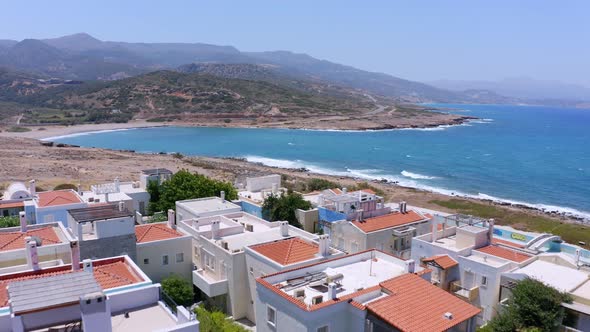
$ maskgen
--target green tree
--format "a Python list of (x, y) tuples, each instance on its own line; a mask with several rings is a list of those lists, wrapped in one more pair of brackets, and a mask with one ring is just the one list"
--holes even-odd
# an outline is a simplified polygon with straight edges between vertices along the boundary
[(200, 307), (195, 308), (195, 312), (199, 321), (199, 327), (201, 332), (246, 332), (246, 329), (227, 318), (225, 314), (217, 310), (210, 311), (202, 306), (198, 306)]
[(188, 306), (192, 305), (194, 302), (194, 296), (193, 287), (192, 283), (176, 275), (172, 275), (166, 278), (161, 281), (162, 290), (179, 305)]
[(289, 192), (286, 194), (276, 195), (272, 195), (266, 198), (262, 207), (262, 213), (265, 219), (272, 221), (288, 221), (290, 225), (301, 228), (303, 227), (296, 218), (296, 209), (308, 210), (312, 208), (311, 203), (305, 200), (302, 195), (294, 192)]
[(230, 200), (237, 199), (237, 191), (231, 183), (212, 179), (197, 173), (192, 173), (187, 170), (180, 170), (172, 176), (170, 180), (166, 181), (162, 185), (154, 184), (148, 184), (148, 192), (154, 196), (150, 204), (149, 212), (164, 211), (175, 208), (176, 201), (209, 197), (215, 196), (219, 196), (221, 191), (225, 191), (225, 197)]
[(15, 216), (8, 216), (6, 217), (0, 217), (0, 228), (4, 228), (11, 227), (19, 226), (20, 224), (19, 218)]
[(509, 301), (506, 309), (487, 324), (492, 331), (541, 331), (548, 332), (555, 331), (560, 325), (565, 317), (565, 310), (561, 303), (571, 303), (572, 300), (570, 296), (542, 283), (537, 280), (528, 278), (519, 282), (512, 291), (512, 296)]

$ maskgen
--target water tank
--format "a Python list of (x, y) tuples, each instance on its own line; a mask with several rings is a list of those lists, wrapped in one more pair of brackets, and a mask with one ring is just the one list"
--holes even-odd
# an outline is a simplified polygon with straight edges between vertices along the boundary
[(6, 190), (4, 194), (4, 199), (7, 200), (13, 200), (31, 198), (30, 192), (29, 192), (24, 183), (19, 182), (15, 182), (10, 185)]

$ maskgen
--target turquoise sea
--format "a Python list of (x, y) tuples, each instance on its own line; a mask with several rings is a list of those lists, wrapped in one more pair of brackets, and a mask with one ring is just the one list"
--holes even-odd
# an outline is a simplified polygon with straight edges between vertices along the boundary
[(454, 113), (476, 116), (481, 119), (464, 125), (438, 128), (355, 132), (302, 130), (165, 127), (87, 133), (53, 138), (49, 140), (83, 146), (135, 150), (139, 152), (178, 152), (189, 155), (244, 157), (251, 161), (274, 166), (294, 168), (306, 168), (313, 172), (350, 176), (367, 179), (386, 179), (404, 185), (449, 194), (473, 196), (529, 205), (538, 208), (572, 214), (590, 219), (590, 110), (533, 106), (483, 105), (438, 105), (432, 106), (458, 108)]

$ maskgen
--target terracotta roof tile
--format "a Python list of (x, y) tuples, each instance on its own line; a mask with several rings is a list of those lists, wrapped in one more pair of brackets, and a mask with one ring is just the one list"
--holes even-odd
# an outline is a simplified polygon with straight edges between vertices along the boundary
[(447, 269), (458, 265), (458, 262), (454, 260), (454, 259), (447, 255), (437, 255), (432, 257), (424, 258), (422, 261), (426, 263), (429, 262), (435, 263), (438, 266), (443, 269)]
[(184, 236), (176, 230), (169, 228), (166, 223), (156, 223), (154, 224), (147, 224), (143, 225), (135, 226), (136, 240), (137, 243), (143, 243), (155, 241), (175, 238)]
[[(103, 290), (137, 283), (144, 280), (132, 271), (123, 258), (114, 258), (105, 260), (93, 261), (93, 273), (96, 280)], [(8, 293), (6, 289), (10, 282), (42, 278), (52, 276), (71, 273), (83, 273), (83, 269), (75, 272), (71, 270), (71, 265), (62, 266), (44, 269), (37, 271), (29, 271), (18, 273), (4, 275), (0, 276), (0, 307), (4, 307), (8, 305)]]
[(492, 240), (493, 245), (494, 244), (501, 244), (509, 246), (516, 248), (524, 248), (525, 246), (521, 244), (516, 243), (511, 241), (494, 238)]
[[(382, 287), (393, 293), (386, 297), (367, 304), (367, 310), (401, 331), (433, 331), (445, 331), (477, 315), (481, 310), (431, 284), (427, 281), (413, 274), (406, 274), (381, 283)], [(453, 315), (453, 319), (448, 319), (443, 316), (447, 311)]]
[(0, 200), (0, 209), (19, 208), (20, 208), (24, 207), (24, 203), (22, 201), (16, 202), (1, 202)]
[(377, 217), (372, 218), (368, 218), (361, 222), (359, 221), (352, 221), (353, 224), (364, 232), (367, 233), (383, 229), (400, 226), (420, 221), (426, 219), (421, 215), (413, 211), (409, 211), (404, 214), (397, 212), (392, 213)]
[(73, 190), (59, 190), (57, 191), (38, 192), (38, 206), (41, 207), (55, 206), (71, 204), (82, 203), (82, 201)]
[(282, 265), (288, 265), (312, 259), (318, 254), (319, 248), (317, 244), (307, 242), (299, 238), (291, 238), (257, 245), (249, 247), (253, 250)]
[(19, 231), (11, 232), (0, 232), (0, 252), (4, 251), (20, 249), (25, 249), (25, 238), (29, 236), (36, 236), (42, 240), (41, 246), (45, 245), (56, 244), (62, 243), (62, 242), (55, 231), (53, 226), (43, 227), (34, 229), (30, 229), (23, 233)]
[(489, 245), (475, 250), (477, 251), (516, 262), (520, 263), (527, 260), (532, 257), (532, 256), (506, 248), (495, 245)]

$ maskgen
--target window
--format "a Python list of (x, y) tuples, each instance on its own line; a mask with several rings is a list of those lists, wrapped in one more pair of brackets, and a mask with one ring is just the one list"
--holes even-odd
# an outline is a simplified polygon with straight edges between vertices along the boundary
[(481, 285), (483, 286), (487, 286), (487, 278), (486, 276), (482, 276), (481, 279)]
[(327, 325), (320, 327), (317, 329), (317, 332), (329, 332), (329, 326)]
[(162, 258), (162, 264), (164, 265), (168, 265), (169, 261), (168, 259), (168, 255), (164, 255)]
[(150, 264), (149, 263), (149, 259), (147, 258), (146, 257), (143, 261), (144, 265)]
[(203, 254), (204, 262), (205, 266), (212, 271), (215, 271), (215, 261), (214, 257), (208, 254), (209, 253), (205, 253)]
[(176, 256), (176, 263), (182, 263), (184, 261), (184, 257), (183, 253), (177, 253)]
[(267, 323), (273, 326), (276, 326), (276, 312), (275, 308), (271, 307), (272, 306), (267, 306)]
[(250, 274), (253, 275), (254, 275), (254, 271), (253, 267), (250, 267), (249, 270)]

